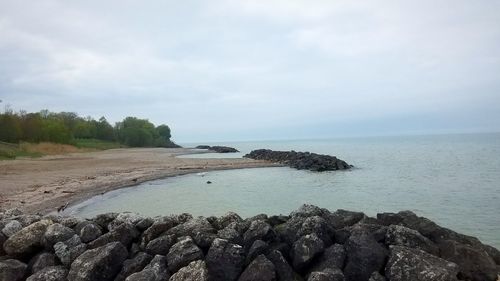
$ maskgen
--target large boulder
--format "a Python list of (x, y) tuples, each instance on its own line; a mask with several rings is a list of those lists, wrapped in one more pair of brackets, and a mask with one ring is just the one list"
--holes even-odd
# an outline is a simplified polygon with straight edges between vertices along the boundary
[(42, 252), (33, 257), (30, 261), (28, 265), (28, 268), (29, 272), (34, 273), (46, 267), (53, 266), (57, 265), (58, 263), (57, 257), (54, 254), (46, 252)]
[(229, 212), (216, 219), (215, 223), (216, 228), (220, 230), (226, 228), (229, 224), (234, 223), (238, 223), (243, 221), (243, 219), (237, 214), (233, 212)]
[(75, 232), (71, 228), (63, 226), (62, 224), (56, 223), (49, 226), (46, 231), (43, 238), (43, 243), (46, 249), (52, 249), (54, 245), (58, 242), (65, 241), (69, 239), (75, 235)]
[(58, 257), (62, 264), (69, 267), (74, 260), (86, 250), (86, 244), (83, 244), (77, 234), (73, 236), (73, 237), (65, 241), (61, 242), (57, 242), (53, 247), (55, 253), (57, 257)]
[(146, 267), (141, 271), (133, 274), (126, 278), (126, 281), (165, 281), (169, 280), (170, 276), (167, 267), (166, 262), (166, 258), (160, 255), (156, 255)]
[(364, 231), (360, 231), (356, 232), (353, 232), (346, 243), (347, 260), (344, 272), (347, 281), (367, 280), (374, 271), (380, 271), (384, 266), (387, 255), (387, 249), (380, 245), (375, 239), (371, 233)]
[(389, 259), (385, 268), (385, 273), (387, 278), (392, 281), (420, 280), (431, 281), (457, 281), (458, 267), (455, 263), (449, 262), (418, 249), (413, 249), (400, 246), (391, 246)]
[(96, 223), (87, 221), (86, 222), (79, 224), (75, 228), (75, 230), (80, 237), (82, 242), (87, 243), (93, 241), (102, 235), (102, 231), (100, 226)]
[(418, 231), (403, 226), (397, 225), (390, 225), (387, 230), (385, 237), (385, 243), (388, 245), (392, 245), (403, 246), (422, 250), (434, 255), (439, 256), (439, 248), (429, 239), (420, 234)]
[(175, 237), (172, 235), (165, 235), (160, 237), (159, 237), (152, 240), (147, 244), (146, 249), (145, 249), (147, 253), (154, 256), (155, 255), (167, 255), (172, 245), (174, 245), (176, 241)]
[(129, 247), (134, 240), (139, 237), (139, 231), (132, 225), (128, 223), (123, 223), (113, 228), (110, 232), (109, 232), (88, 243), (88, 248), (92, 249), (103, 246), (112, 242), (118, 242), (122, 243), (125, 247)]
[(27, 269), (27, 265), (17, 260), (12, 259), (8, 259), (6, 260), (0, 261), (0, 281), (15, 281), (22, 280), (26, 274)]
[(256, 240), (252, 245), (250, 248), (246, 257), (246, 264), (248, 264), (252, 262), (256, 257), (262, 254), (266, 254), (266, 253), (269, 249), (269, 245), (265, 242), (261, 240)]
[(125, 280), (128, 276), (132, 274), (140, 271), (144, 269), (144, 267), (148, 265), (153, 258), (153, 256), (143, 252), (138, 252), (132, 259), (128, 259), (123, 262), (123, 265), (121, 270), (117, 276), (114, 280), (115, 281), (121, 281)]
[(237, 281), (275, 281), (276, 277), (275, 268), (272, 262), (267, 259), (264, 255), (260, 255), (255, 259), (250, 264), (243, 272)]
[(172, 246), (169, 251), (167, 255), (168, 269), (173, 273), (182, 267), (187, 266), (191, 262), (196, 260), (203, 259), (203, 253), (201, 249), (195, 244), (191, 237), (187, 236), (179, 239), (179, 241)]
[(65, 267), (61, 266), (51, 266), (43, 269), (35, 273), (25, 280), (28, 281), (67, 281), (66, 276), (67, 278), (68, 271)]
[(346, 280), (341, 270), (337, 268), (327, 268), (321, 271), (313, 271), (309, 276), (307, 280), (308, 281), (342, 281)]
[(311, 272), (317, 271), (315, 272), (322, 272), (326, 269), (330, 268), (334, 268), (343, 269), (346, 258), (346, 251), (343, 245), (339, 244), (335, 244), (327, 248), (326, 248), (322, 255), (318, 258), (317, 262), (311, 267)]
[(35, 252), (42, 247), (42, 239), (44, 234), (47, 229), (52, 223), (52, 221), (46, 220), (41, 220), (30, 225), (22, 229), (7, 239), (4, 244), (4, 249), (7, 254), (11, 256), (26, 256), (31, 254)]
[(267, 256), (268, 259), (272, 262), (275, 267), (276, 275), (278, 281), (301, 281), (302, 279), (292, 268), (279, 250), (272, 250)]
[(248, 229), (243, 236), (244, 244), (247, 249), (252, 245), (254, 241), (258, 240), (267, 241), (273, 241), (276, 235), (272, 227), (267, 222), (260, 220), (252, 221)]
[(169, 229), (166, 233), (170, 235), (175, 235), (176, 237), (187, 236), (195, 237), (196, 234), (201, 233), (215, 233), (215, 230), (207, 219), (203, 217), (198, 217), (189, 220), (183, 223)]
[(305, 235), (314, 233), (325, 243), (325, 247), (332, 244), (333, 230), (329, 225), (326, 220), (319, 216), (312, 216), (305, 219), (297, 233), (298, 236), (300, 237)]
[(9, 237), (13, 235), (19, 231), (23, 228), (23, 226), (19, 221), (15, 220), (10, 220), (12, 221), (7, 222), (3, 228), (1, 230), (6, 237)]
[(226, 240), (216, 238), (213, 242), (206, 256), (206, 262), (209, 273), (209, 280), (217, 281), (218, 280), (226, 280), (231, 281), (236, 280), (242, 271), (245, 261), (245, 253), (243, 247), (239, 245), (230, 243)]
[(293, 244), (292, 254), (293, 256), (293, 267), (298, 271), (302, 271), (318, 256), (323, 253), (324, 249), (324, 243), (315, 233), (303, 236)]
[(124, 223), (126, 223), (134, 226), (142, 220), (144, 220), (142, 216), (138, 214), (130, 212), (125, 212), (123, 213), (119, 213), (113, 221), (112, 221), (108, 224), (108, 228), (110, 231), (114, 229), (118, 226)]
[(188, 265), (180, 269), (174, 274), (170, 277), (169, 281), (208, 281), (208, 270), (205, 262), (201, 260), (197, 260), (192, 262)]
[(102, 281), (113, 280), (120, 270), (123, 262), (127, 257), (127, 250), (120, 242), (112, 242), (100, 247), (86, 251), (81, 255), (71, 264), (71, 268), (68, 275), (68, 281), (85, 281), (100, 280)]

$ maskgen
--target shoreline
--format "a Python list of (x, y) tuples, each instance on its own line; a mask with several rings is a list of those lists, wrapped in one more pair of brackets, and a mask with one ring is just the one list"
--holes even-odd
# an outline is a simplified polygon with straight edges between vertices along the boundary
[(16, 207), (28, 213), (38, 213), (45, 214), (57, 211), (58, 207), (74, 205), (98, 195), (114, 190), (137, 185), (147, 181), (193, 173), (221, 170), (267, 167), (278, 167), (282, 165), (267, 162), (241, 158), (179, 158), (180, 155), (206, 153), (197, 149), (187, 148), (129, 148), (125, 149), (113, 149), (95, 152), (81, 153), (47, 156), (41, 158), (0, 161), (0, 208), (7, 209)]

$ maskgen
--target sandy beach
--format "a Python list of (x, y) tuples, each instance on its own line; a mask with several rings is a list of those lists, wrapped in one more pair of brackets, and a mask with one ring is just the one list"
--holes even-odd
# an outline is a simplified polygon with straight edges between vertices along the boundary
[(63, 155), (47, 156), (36, 159), (23, 159), (8, 161), (0, 161), (0, 208), (6, 209), (16, 207), (30, 213), (46, 213), (57, 210), (60, 206), (69, 205), (102, 193), (123, 187), (135, 185), (145, 181), (184, 174), (215, 170), (276, 166), (268, 162), (245, 159), (207, 159), (177, 158), (178, 155), (200, 152), (199, 150), (180, 148), (171, 149), (159, 148), (130, 148), (128, 149), (115, 149), (96, 152), (67, 154)]

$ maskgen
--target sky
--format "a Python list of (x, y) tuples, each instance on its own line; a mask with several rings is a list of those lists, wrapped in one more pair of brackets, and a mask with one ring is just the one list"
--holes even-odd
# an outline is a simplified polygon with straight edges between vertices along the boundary
[(358, 136), (449, 133), (499, 132), (500, 126), (500, 1), (483, 0), (359, 1), (299, 1), (293, 0), (239, 1), (222, 0), (200, 1), (175, 1), (87, 0), (83, 1), (27, 0), (0, 0), (0, 106), (8, 105), (15, 110), (37, 111), (44, 109), (75, 112), (83, 116), (105, 117), (112, 123), (129, 116), (145, 118), (158, 125), (164, 123), (171, 127), (174, 140), (181, 142), (318, 138)]

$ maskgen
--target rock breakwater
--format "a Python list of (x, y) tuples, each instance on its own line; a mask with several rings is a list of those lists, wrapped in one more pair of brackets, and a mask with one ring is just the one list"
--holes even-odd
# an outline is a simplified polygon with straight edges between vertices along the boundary
[(219, 153), (235, 153), (240, 151), (236, 149), (231, 147), (225, 146), (214, 146), (204, 145), (200, 145), (195, 148), (200, 149), (206, 149)]
[(476, 238), (460, 234), (436, 224), (409, 211), (394, 213), (381, 213), (374, 217), (369, 217), (362, 213), (340, 210), (334, 212), (311, 205), (305, 205), (288, 215), (269, 216), (264, 214), (245, 219), (234, 213), (228, 213), (220, 217), (196, 217), (186, 214), (149, 218), (130, 213), (107, 213), (88, 219), (50, 215), (43, 216), (23, 214), (16, 209), (0, 212), (0, 281), (37, 280), (69, 281), (112, 280), (118, 281), (157, 280), (171, 281), (192, 280), (288, 281), (299, 280), (395, 281), (412, 280), (458, 280), (495, 281), (499, 272), (500, 253), (497, 249), (483, 244)]
[(322, 171), (341, 170), (350, 169), (352, 166), (334, 156), (306, 152), (286, 151), (275, 151), (267, 149), (257, 149), (259, 150), (254, 150), (244, 156), (244, 157), (257, 160), (263, 160), (275, 162), (283, 164), (299, 170), (304, 169), (314, 171)]

